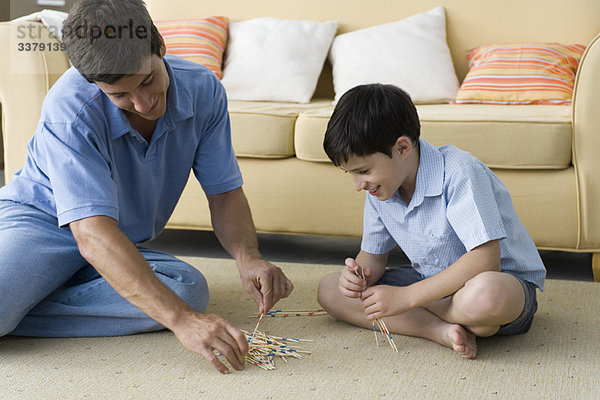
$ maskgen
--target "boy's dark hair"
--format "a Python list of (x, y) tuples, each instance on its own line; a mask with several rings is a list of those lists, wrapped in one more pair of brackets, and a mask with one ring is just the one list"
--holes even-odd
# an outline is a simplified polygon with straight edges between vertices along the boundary
[(142, 0), (80, 0), (72, 8), (63, 25), (63, 40), (68, 58), (77, 70), (90, 82), (102, 82), (113, 84), (123, 77), (138, 73), (142, 67), (144, 62), (149, 60), (151, 55), (157, 54), (161, 58), (162, 39), (149, 14)]
[(416, 109), (409, 95), (401, 89), (393, 85), (375, 84), (355, 86), (343, 95), (336, 106), (328, 124), (323, 145), (326, 153), (332, 162), (337, 166), (348, 161), (350, 156), (357, 156), (361, 157), (380, 152), (392, 157), (392, 147), (400, 136), (407, 136), (414, 145), (418, 147), (420, 132), (420, 123)]

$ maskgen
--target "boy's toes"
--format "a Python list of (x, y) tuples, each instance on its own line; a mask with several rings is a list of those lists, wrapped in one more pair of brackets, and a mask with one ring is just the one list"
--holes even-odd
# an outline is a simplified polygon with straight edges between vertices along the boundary
[(461, 355), (466, 358), (472, 359), (476, 357), (477, 353), (476, 339), (475, 335), (465, 330), (462, 326), (458, 325), (454, 325), (448, 332), (448, 336), (454, 350)]

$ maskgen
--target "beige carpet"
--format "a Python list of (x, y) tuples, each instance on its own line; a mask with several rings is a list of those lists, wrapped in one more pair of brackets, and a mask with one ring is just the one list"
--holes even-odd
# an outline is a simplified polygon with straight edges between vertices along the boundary
[[(394, 353), (387, 344), (376, 347), (372, 331), (364, 330), (336, 321), (329, 316), (282, 318), (264, 318), (260, 330), (279, 336), (315, 339), (304, 347), (314, 352), (302, 359), (290, 359), (287, 364), (278, 359), (274, 372), (248, 365), (244, 372), (233, 372), (227, 376), (220, 375), (201, 357), (185, 350), (169, 332), (113, 338), (61, 339), (0, 338), (0, 399), (352, 399), (600, 399), (600, 388), (597, 374), (600, 361), (600, 285), (586, 282), (548, 281), (546, 291), (539, 296), (540, 307), (531, 331), (526, 335), (479, 340), (480, 355), (474, 360), (463, 360), (452, 351), (425, 340), (399, 336), (393, 337), (400, 352)], [(186, 258), (207, 276), (212, 291), (209, 312), (219, 313), (240, 328), (252, 330), (257, 320), (248, 316), (257, 311), (255, 305), (242, 289), (232, 260)], [(340, 267), (281, 263), (280, 265), (297, 286), (291, 297), (280, 302), (279, 307), (286, 309), (314, 309), (318, 307), (315, 296), (316, 284), (321, 276)]]

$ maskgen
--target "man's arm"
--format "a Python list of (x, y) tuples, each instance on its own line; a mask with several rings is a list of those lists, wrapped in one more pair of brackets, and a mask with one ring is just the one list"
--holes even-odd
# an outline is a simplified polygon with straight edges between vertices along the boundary
[(215, 195), (207, 195), (210, 209), (213, 228), (216, 235), (222, 245), (236, 261), (242, 282), (246, 290), (254, 299), (258, 305), (261, 313), (267, 312), (277, 301), (289, 295), (293, 288), (293, 284), (278, 267), (264, 260), (259, 252), (255, 229), (246, 197), (241, 187), (231, 191)]
[(96, 216), (72, 222), (70, 227), (82, 255), (119, 294), (149, 316), (172, 331), (186, 348), (202, 355), (217, 369), (222, 373), (227, 373), (228, 369), (218, 359), (213, 350), (223, 353), (231, 365), (238, 370), (243, 369), (244, 356), (248, 351), (247, 343), (243, 334), (239, 330), (217, 315), (197, 313), (189, 307), (174, 293), (158, 279), (136, 247), (119, 228), (115, 219), (103, 216)]

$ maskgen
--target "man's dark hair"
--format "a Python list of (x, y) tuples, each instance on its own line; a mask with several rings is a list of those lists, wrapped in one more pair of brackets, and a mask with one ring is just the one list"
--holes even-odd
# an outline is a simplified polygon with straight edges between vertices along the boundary
[(355, 86), (343, 95), (336, 106), (328, 124), (323, 145), (326, 153), (332, 162), (337, 166), (348, 161), (350, 156), (364, 157), (379, 152), (392, 157), (392, 147), (400, 136), (407, 136), (417, 148), (420, 134), (420, 123), (416, 109), (409, 95), (401, 89), (393, 85), (375, 84)]
[(145, 62), (150, 60), (151, 54), (161, 56), (162, 39), (147, 10), (142, 0), (80, 0), (72, 8), (62, 27), (63, 40), (68, 58), (77, 70), (90, 82), (102, 82), (113, 84), (123, 77), (138, 73)]

